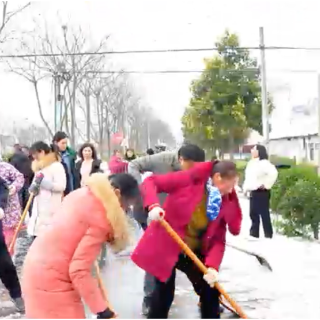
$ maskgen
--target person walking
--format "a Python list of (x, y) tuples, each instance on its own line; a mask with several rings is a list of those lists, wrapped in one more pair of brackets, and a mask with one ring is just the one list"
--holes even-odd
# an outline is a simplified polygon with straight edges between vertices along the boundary
[(53, 145), (49, 146), (44, 141), (38, 141), (31, 146), (31, 153), (35, 159), (32, 165), (35, 175), (41, 173), (44, 177), (39, 188), (32, 183), (29, 190), (35, 195), (31, 217), (28, 224), (28, 234), (35, 239), (41, 232), (45, 232), (50, 225), (55, 212), (61, 203), (62, 201), (63, 193), (66, 187), (67, 180), (65, 171), (63, 166), (61, 163), (57, 152), (55, 152), (56, 147)]
[(258, 144), (251, 149), (252, 158), (248, 163), (245, 172), (245, 180), (243, 186), (244, 195), (250, 192), (250, 215), (251, 221), (250, 236), (254, 238), (259, 238), (260, 224), (260, 219), (261, 217), (265, 237), (271, 239), (273, 236), (273, 229), (271, 221), (269, 205), (270, 200), (271, 190), (278, 177), (278, 172), (274, 165), (268, 160), (268, 156), (266, 148), (262, 145)]
[(89, 143), (84, 143), (80, 148), (78, 153), (80, 160), (76, 162), (75, 167), (75, 189), (85, 186), (87, 180), (91, 174), (101, 172), (109, 174), (108, 164), (99, 159), (98, 160), (97, 152), (93, 144)]
[(67, 181), (66, 188), (64, 192), (64, 196), (65, 196), (74, 190), (75, 190), (75, 178), (76, 174), (75, 172), (76, 152), (68, 146), (68, 137), (66, 133), (61, 131), (57, 131), (53, 138), (53, 144), (57, 146), (61, 158), (61, 162), (66, 172)]
[(10, 164), (0, 160), (0, 176), (5, 182), (9, 190), (9, 194), (7, 206), (4, 210), (4, 217), (2, 221), (3, 233), (8, 247), (11, 242), (16, 228), (20, 220), (21, 214), (21, 206), (19, 196), (19, 192), (22, 188), (24, 184), (24, 178), (23, 174), (18, 171), (15, 167)]
[(24, 312), (24, 305), (22, 297), (21, 289), (19, 280), (16, 269), (13, 263), (6, 244), (5, 239), (3, 232), (3, 220), (5, 213), (9, 200), (9, 189), (5, 180), (0, 177), (0, 279), (8, 291), (11, 298), (18, 312)]

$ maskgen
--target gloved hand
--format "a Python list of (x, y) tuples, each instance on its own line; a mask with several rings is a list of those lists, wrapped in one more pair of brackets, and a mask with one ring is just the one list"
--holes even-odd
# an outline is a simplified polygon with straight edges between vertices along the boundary
[(1, 221), (4, 217), (4, 211), (1, 207), (0, 209), (0, 219)]
[(44, 180), (44, 175), (42, 173), (38, 173), (35, 178), (34, 180), (30, 186), (28, 190), (29, 190), (29, 193), (34, 194), (32, 195), (37, 196), (39, 194), (40, 186), (42, 182), (43, 178)]
[(165, 211), (159, 206), (152, 206), (150, 211), (149, 209), (149, 211), (148, 216), (150, 220), (155, 221), (153, 220), (158, 221), (164, 219), (165, 213)]
[(111, 319), (116, 317), (116, 315), (111, 309), (107, 308), (106, 310), (97, 314), (97, 319)]
[(213, 268), (208, 268), (208, 272), (203, 276), (204, 280), (211, 286), (209, 287), (213, 287), (216, 282), (218, 281), (219, 275), (218, 271), (217, 271)]

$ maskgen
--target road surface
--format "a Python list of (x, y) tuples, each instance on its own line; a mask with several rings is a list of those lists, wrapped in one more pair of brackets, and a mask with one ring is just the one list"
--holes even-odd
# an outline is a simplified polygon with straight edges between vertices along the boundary
[[(272, 273), (263, 269), (254, 257), (248, 256), (233, 249), (227, 248), (220, 274), (222, 284), (230, 295), (238, 302), (250, 318), (313, 319), (320, 319), (320, 306), (318, 293), (320, 286), (320, 243), (288, 238), (278, 235), (272, 240), (261, 239), (257, 241), (250, 241), (244, 238), (248, 232), (250, 223), (248, 216), (248, 201), (242, 197), (241, 202), (244, 218), (241, 238), (228, 237), (228, 241), (244, 248), (256, 251), (266, 257), (274, 269)], [(102, 271), (105, 284), (108, 290), (111, 304), (118, 313), (120, 318), (141, 318), (140, 310), (142, 301), (143, 271), (133, 265), (127, 254), (116, 257), (109, 254), (106, 266)], [(197, 306), (198, 299), (184, 275), (178, 273), (175, 301), (171, 311), (170, 318), (199, 318)], [(0, 291), (0, 317), (13, 318), (21, 318), (21, 315), (15, 313), (3, 287)], [(27, 247), (25, 240), (21, 239), (20, 245)], [(226, 313), (224, 317), (229, 318), (231, 313)], [(16, 263), (21, 264), (21, 256)]]

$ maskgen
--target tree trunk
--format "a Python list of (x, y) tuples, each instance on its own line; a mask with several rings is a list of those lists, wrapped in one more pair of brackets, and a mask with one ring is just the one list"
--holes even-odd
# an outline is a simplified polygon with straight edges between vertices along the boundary
[(235, 145), (234, 141), (234, 137), (232, 132), (230, 132), (229, 135), (229, 150), (230, 160), (232, 160), (233, 162), (234, 158), (234, 149)]
[(38, 108), (40, 117), (42, 121), (49, 133), (52, 138), (53, 136), (53, 134), (47, 122), (44, 117), (42, 110), (42, 108), (39, 95), (38, 86), (37, 82), (33, 82), (35, 92), (37, 101)]

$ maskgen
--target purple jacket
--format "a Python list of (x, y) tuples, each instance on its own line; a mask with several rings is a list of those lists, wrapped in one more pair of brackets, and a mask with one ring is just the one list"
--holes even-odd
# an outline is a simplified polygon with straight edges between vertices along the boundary
[(2, 221), (4, 229), (8, 229), (15, 228), (19, 222), (21, 214), (21, 208), (18, 193), (24, 184), (24, 177), (22, 173), (21, 173), (10, 164), (5, 162), (0, 161), (0, 176), (6, 183), (8, 187), (13, 186), (15, 187), (16, 191), (13, 195), (9, 196), (7, 205), (4, 211), (5, 215)]

